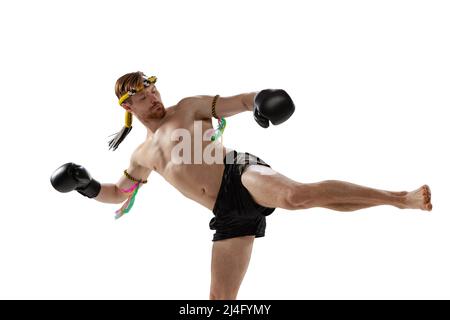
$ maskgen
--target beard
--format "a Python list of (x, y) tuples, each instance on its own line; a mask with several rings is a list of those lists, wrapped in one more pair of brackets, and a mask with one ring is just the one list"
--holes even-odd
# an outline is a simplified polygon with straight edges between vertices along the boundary
[(160, 119), (164, 117), (166, 113), (166, 111), (163, 105), (162, 104), (158, 104), (150, 113), (148, 116), (149, 119)]

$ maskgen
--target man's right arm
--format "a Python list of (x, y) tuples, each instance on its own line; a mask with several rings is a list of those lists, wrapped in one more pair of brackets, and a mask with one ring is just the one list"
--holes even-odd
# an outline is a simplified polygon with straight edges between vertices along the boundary
[[(131, 188), (135, 183), (135, 182), (129, 179), (123, 174), (120, 178), (116, 184), (109, 183), (101, 184), (101, 189), (99, 195), (93, 199), (101, 202), (110, 203), (121, 203), (125, 201), (133, 191), (129, 192), (123, 192), (123, 190), (127, 190)], [(129, 166), (127, 169), (127, 173), (134, 178), (138, 179), (146, 181), (152, 170), (142, 166), (137, 163), (132, 156)]]
[[(126, 200), (131, 193), (132, 192), (122, 192), (131, 188), (135, 183), (124, 176), (123, 174), (116, 184), (108, 183), (100, 183), (92, 177), (84, 167), (73, 163), (66, 163), (54, 171), (50, 179), (52, 184), (55, 189), (61, 192), (69, 192), (75, 190), (81, 194), (89, 198), (92, 198), (100, 202), (109, 203), (120, 203)], [(146, 180), (152, 170), (138, 164), (133, 155), (127, 170), (128, 174), (137, 179)]]
[(112, 203), (116, 204), (121, 203), (127, 199), (121, 192), (119, 192), (117, 185), (112, 183), (101, 183), (101, 188), (99, 193), (96, 197), (92, 198), (100, 202), (107, 203)]

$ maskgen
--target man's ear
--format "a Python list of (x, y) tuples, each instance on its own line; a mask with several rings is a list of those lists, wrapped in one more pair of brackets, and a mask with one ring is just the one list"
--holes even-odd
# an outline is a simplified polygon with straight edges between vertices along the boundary
[(125, 110), (132, 113), (132, 111), (130, 107), (130, 104), (127, 102), (123, 102), (121, 105)]

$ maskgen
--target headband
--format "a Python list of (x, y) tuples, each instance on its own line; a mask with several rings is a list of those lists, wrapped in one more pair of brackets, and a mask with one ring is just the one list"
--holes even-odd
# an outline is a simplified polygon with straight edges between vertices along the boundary
[[(109, 149), (116, 150), (119, 145), (125, 138), (128, 135), (132, 128), (132, 114), (126, 110), (125, 117), (125, 126), (118, 132), (114, 134), (114, 138), (109, 141)], [(120, 106), (126, 100), (130, 97), (134, 95), (153, 84), (157, 82), (157, 77), (155, 76), (148, 77), (142, 74), (143, 81), (143, 85), (136, 88), (132, 88), (120, 97), (118, 102)]]
[(155, 76), (148, 77), (144, 75), (143, 76), (143, 86), (137, 88), (133, 88), (127, 92), (119, 98), (119, 105), (123, 105), (121, 104), (130, 97), (141, 91), (145, 88), (150, 86), (152, 84), (156, 83), (157, 79), (157, 77)]
[[(119, 132), (115, 133), (115, 137), (109, 141), (109, 149), (116, 150), (120, 144), (130, 132), (132, 128), (132, 114), (126, 110), (125, 117), (125, 126)], [(143, 81), (143, 85), (136, 88), (132, 88), (120, 97), (118, 102), (120, 106), (126, 100), (130, 97), (136, 94), (152, 84), (156, 83), (158, 77), (154, 76), (148, 77), (142, 74)], [(216, 95), (213, 100), (212, 109), (212, 113), (214, 117), (218, 119), (218, 127), (215, 132), (211, 138), (211, 142), (217, 140), (217, 138), (221, 137), (226, 126), (226, 122), (224, 118), (218, 117), (215, 111), (215, 105), (219, 96), (220, 95)]]

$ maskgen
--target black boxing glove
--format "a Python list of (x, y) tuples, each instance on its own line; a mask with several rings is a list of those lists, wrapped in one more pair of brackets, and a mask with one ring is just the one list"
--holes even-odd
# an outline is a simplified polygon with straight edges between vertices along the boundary
[(99, 193), (101, 188), (101, 184), (97, 181), (91, 177), (87, 170), (83, 167), (74, 163), (66, 163), (54, 171), (50, 179), (52, 185), (57, 191), (65, 193), (75, 190), (81, 194), (89, 198), (95, 198)]
[(281, 124), (291, 117), (295, 110), (295, 105), (287, 92), (281, 89), (266, 89), (259, 92), (255, 95), (253, 108), (255, 121), (263, 128), (269, 128), (269, 120), (274, 125)]

